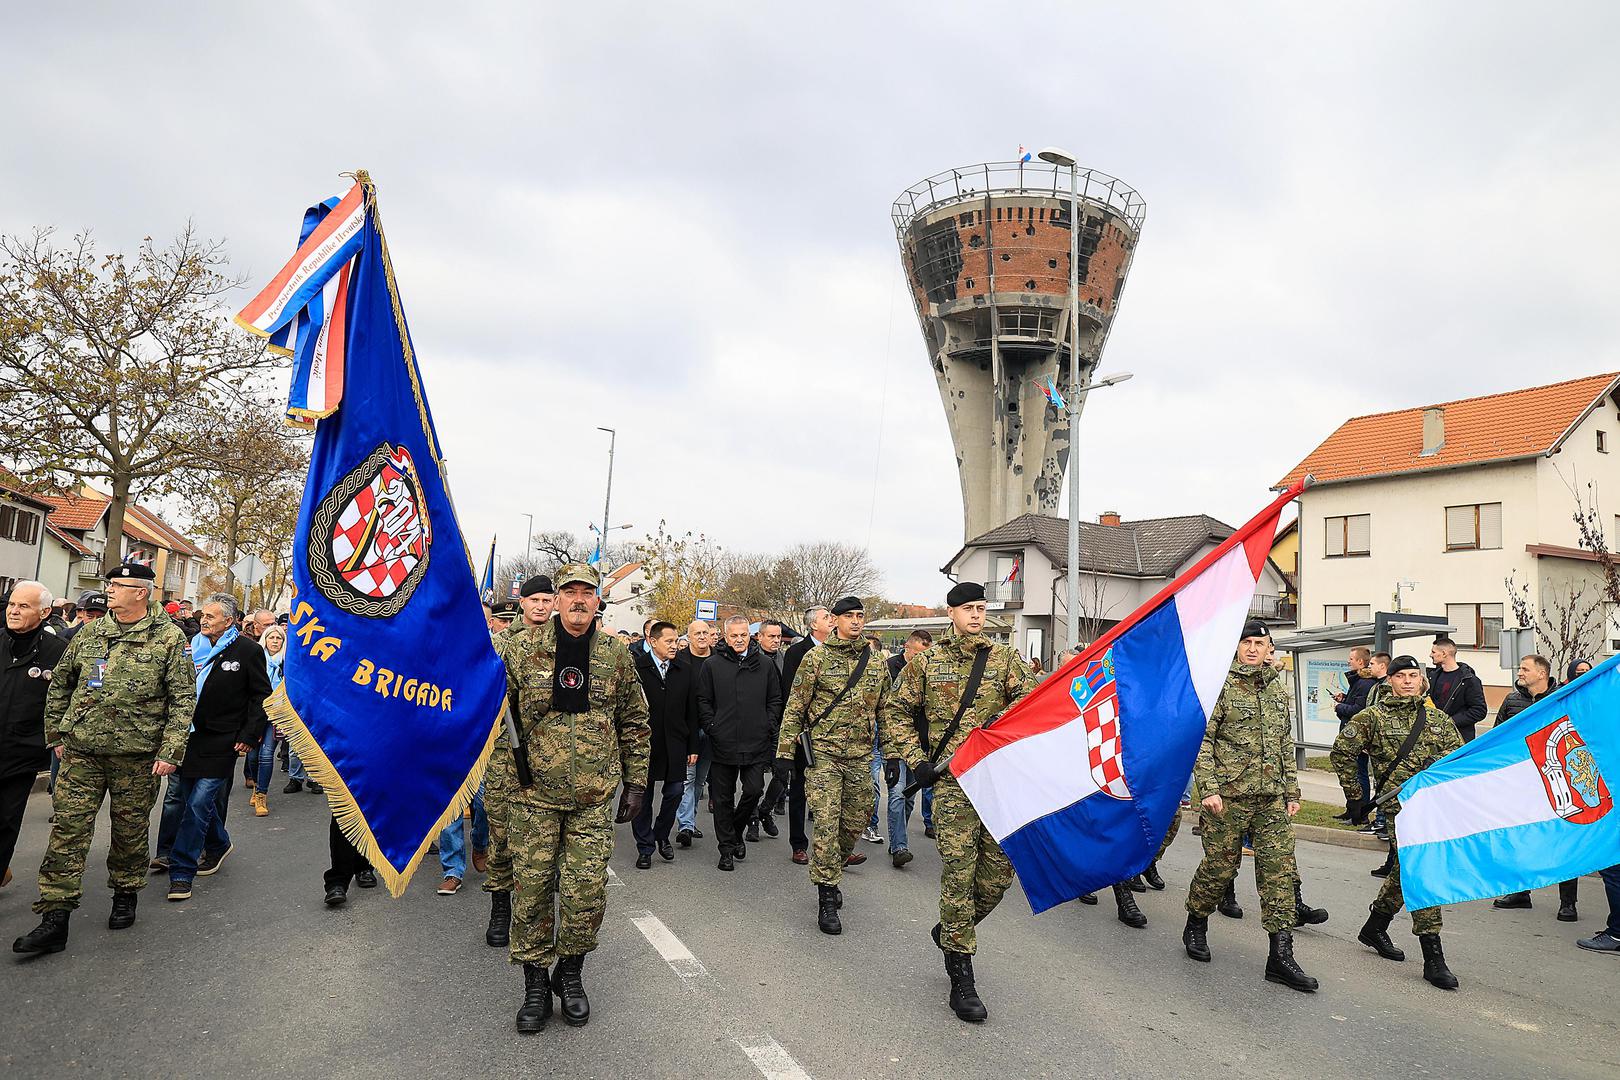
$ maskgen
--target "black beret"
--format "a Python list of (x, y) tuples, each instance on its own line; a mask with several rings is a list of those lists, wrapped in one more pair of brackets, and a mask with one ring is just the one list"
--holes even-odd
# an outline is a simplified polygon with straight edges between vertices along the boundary
[(557, 591), (553, 588), (551, 580), (548, 576), (542, 574), (531, 577), (523, 582), (520, 591), (521, 596), (526, 598), (530, 596), (543, 593), (548, 594), (553, 594)]
[(832, 615), (837, 616), (865, 610), (863, 603), (859, 598), (852, 596), (847, 596), (835, 601), (830, 610)]
[(1404, 654), (1392, 659), (1388, 666), (1386, 674), (1393, 675), (1402, 671), (1413, 670), (1422, 671), (1422, 667), (1414, 657)]
[(115, 581), (130, 582), (150, 582), (155, 581), (155, 574), (151, 567), (138, 563), (125, 561), (104, 574), (104, 580), (111, 582)]
[(953, 607), (984, 600), (986, 595), (982, 584), (974, 582), (963, 582), (955, 585), (946, 595), (946, 606)]
[(1241, 635), (1241, 640), (1253, 637), (1271, 637), (1269, 629), (1263, 621), (1256, 619), (1251, 619), (1244, 624)]

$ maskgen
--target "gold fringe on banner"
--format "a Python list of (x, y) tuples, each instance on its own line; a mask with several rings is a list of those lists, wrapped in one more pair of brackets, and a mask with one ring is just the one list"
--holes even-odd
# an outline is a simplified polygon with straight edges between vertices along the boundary
[(284, 681), (265, 702), (267, 716), (289, 743), (311, 777), (322, 786), (339, 829), (376, 871), (392, 896), (401, 896), (427, 850), (445, 827), (460, 820), (480, 787), (494, 743), (503, 726), (507, 706), (505, 700), (472, 770), (430, 831), (426, 835), (403, 869), (396, 871), (383, 854), (367, 821), (346, 783), (286, 696)]

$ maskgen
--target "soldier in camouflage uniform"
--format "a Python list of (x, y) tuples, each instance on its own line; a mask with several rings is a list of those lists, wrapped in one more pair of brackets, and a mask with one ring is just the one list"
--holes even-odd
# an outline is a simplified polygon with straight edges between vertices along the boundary
[(1212, 958), (1207, 941), (1207, 921), (1240, 868), (1244, 834), (1250, 835), (1263, 924), (1271, 939), (1265, 979), (1306, 992), (1317, 990), (1317, 981), (1304, 973), (1293, 958), (1291, 928), (1296, 918), (1294, 889), (1297, 873), (1291, 820), (1300, 804), (1288, 692), (1281, 674), (1265, 662), (1270, 634), (1264, 624), (1254, 620), (1244, 626), (1236, 656), (1209, 719), (1193, 776), (1202, 801), (1201, 828), (1205, 854), (1189, 889), (1184, 945), (1190, 958), (1206, 962)]
[[(1428, 687), (1422, 668), (1413, 657), (1403, 655), (1390, 661), (1387, 680), (1391, 692), (1380, 697), (1378, 704), (1356, 713), (1340, 731), (1329, 757), (1344, 789), (1351, 822), (1361, 824), (1374, 809), (1374, 800), (1363, 800), (1356, 764), (1358, 754), (1369, 754), (1374, 776), (1384, 780), (1377, 795), (1398, 790), (1412, 776), (1463, 744), (1461, 736), (1449, 716), (1427, 700)], [(1388, 960), (1404, 961), (1404, 952), (1393, 945), (1387, 933), (1393, 916), (1403, 907), (1399, 868), (1397, 819), (1400, 802), (1391, 798), (1383, 806), (1392, 837), (1390, 870), (1357, 939)], [(1424, 978), (1440, 989), (1456, 989), (1459, 983), (1446, 964), (1440, 942), (1441, 910), (1437, 907), (1411, 911), (1413, 933), (1418, 936), (1425, 960)], [(1423, 727), (1404, 760), (1400, 753), (1421, 714)]]
[[(508, 737), (498, 736), (486, 769), (483, 788), (485, 809), (489, 830), (489, 847), (486, 874), (482, 888), (491, 895), (491, 910), (485, 942), (491, 947), (508, 947), (510, 943), (511, 901), (513, 878), (507, 819), (511, 791), (516, 783), (513, 748)], [(521, 585), (521, 616), (493, 635), (495, 651), (504, 658), (506, 646), (525, 628), (542, 626), (549, 621), (555, 605), (555, 593), (549, 577), (538, 574)]]
[[(882, 714), (885, 756), (902, 761), (922, 785), (934, 787), (934, 817), (942, 866), (939, 905), (940, 917), (931, 934), (943, 953), (951, 984), (950, 1007), (965, 1021), (982, 1021), (988, 1014), (976, 991), (971, 959), (976, 950), (976, 926), (995, 908), (1014, 879), (1011, 864), (984, 826), (954, 777), (940, 763), (948, 760), (972, 730), (989, 723), (1035, 687), (1036, 679), (1015, 650), (982, 635), (987, 606), (982, 585), (961, 582), (946, 597), (953, 633), (907, 662)], [(962, 701), (976, 656), (982, 649), (989, 651), (980, 685), (957, 730), (942, 744)]]
[[(519, 728), (534, 784), (526, 789), (514, 781), (506, 793), (508, 835), (515, 880), (511, 959), (525, 968), (525, 997), (515, 1022), (520, 1033), (538, 1032), (550, 1016), (554, 988), (566, 1023), (577, 1027), (589, 1021), (589, 1005), (580, 975), (585, 954), (594, 949), (606, 902), (607, 867), (614, 841), (613, 823), (629, 821), (644, 797), (650, 750), (649, 712), (627, 645), (596, 627), (599, 575), (585, 564), (566, 564), (558, 573), (558, 613), (548, 624), (519, 631), (503, 648), (509, 695), (516, 698)], [(608, 801), (623, 781), (623, 793), (616, 818)], [(560, 919), (553, 921), (553, 895), (559, 897)], [(556, 970), (546, 970), (555, 955)]]
[[(841, 934), (841, 879), (843, 870), (872, 814), (877, 796), (870, 769), (879, 713), (890, 686), (887, 664), (873, 657), (864, 633), (864, 609), (858, 597), (843, 597), (831, 607), (836, 630), (824, 643), (806, 654), (794, 678), (781, 725), (775, 763), (777, 775), (789, 775), (801, 732), (808, 732), (814, 760), (805, 773), (806, 802), (815, 817), (808, 876), (818, 889), (818, 926), (825, 934)], [(862, 657), (867, 661), (858, 682), (851, 687), (849, 681)]]
[(61, 760), (52, 803), (55, 817), (39, 877), (40, 897), (32, 909), (43, 917), (39, 927), (14, 942), (15, 953), (54, 953), (66, 948), (69, 913), (80, 904), (82, 877), (97, 815), (104, 797), (110, 798), (111, 844), (107, 861), (110, 887), (114, 892), (109, 928), (125, 929), (135, 921), (137, 891), (146, 886), (149, 820), (160, 777), (174, 773), (183, 757), (196, 700), (195, 670), (184, 633), (150, 601), (155, 574), (147, 566), (125, 563), (108, 572), (108, 615), (85, 625), (73, 638), (54, 670), (47, 697), (44, 720), (46, 741)]

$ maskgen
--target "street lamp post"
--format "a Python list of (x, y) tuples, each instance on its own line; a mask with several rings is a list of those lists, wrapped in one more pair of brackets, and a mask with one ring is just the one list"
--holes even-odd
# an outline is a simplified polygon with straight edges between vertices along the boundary
[(524, 551), (523, 558), (526, 559), (532, 554), (532, 533), (533, 515), (529, 513), (524, 514), (527, 520), (526, 545)]
[(616, 443), (616, 430), (600, 426), (596, 429), (610, 434), (610, 445), (606, 491), (602, 527), (600, 538), (601, 547), (599, 553), (602, 559), (606, 557), (607, 534), (610, 528), (610, 513), (613, 466)]
[[(1078, 257), (1080, 222), (1078, 210), (1078, 177), (1077, 158), (1058, 147), (1047, 147), (1037, 155), (1043, 160), (1068, 169), (1070, 174), (1070, 262), (1068, 311), (1070, 394), (1066, 408), (1069, 442), (1068, 485), (1068, 566), (1067, 639), (1069, 648), (1077, 648), (1079, 636), (1079, 612), (1076, 600), (1079, 589), (1079, 487), (1077, 424), (1090, 384), (1082, 386), (1079, 341), (1078, 308)], [(1114, 385), (1132, 378), (1131, 373), (1121, 373), (1095, 384), (1099, 386)]]

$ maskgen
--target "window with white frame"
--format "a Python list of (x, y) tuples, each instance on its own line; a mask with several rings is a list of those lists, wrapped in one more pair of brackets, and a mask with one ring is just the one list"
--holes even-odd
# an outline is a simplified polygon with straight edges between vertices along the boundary
[(1370, 605), (1324, 605), (1324, 625), (1336, 625), (1350, 623), (1372, 622), (1372, 613)]
[(1325, 556), (1329, 558), (1352, 556), (1362, 556), (1370, 554), (1370, 514), (1326, 517), (1324, 522)]
[(1464, 604), (1446, 604), (1446, 619), (1456, 628), (1451, 636), (1458, 646), (1486, 650), (1497, 650), (1504, 621), (1504, 605), (1500, 603), (1488, 604)]
[(1446, 551), (1497, 549), (1502, 548), (1502, 505), (1497, 503), (1450, 506), (1445, 508)]

